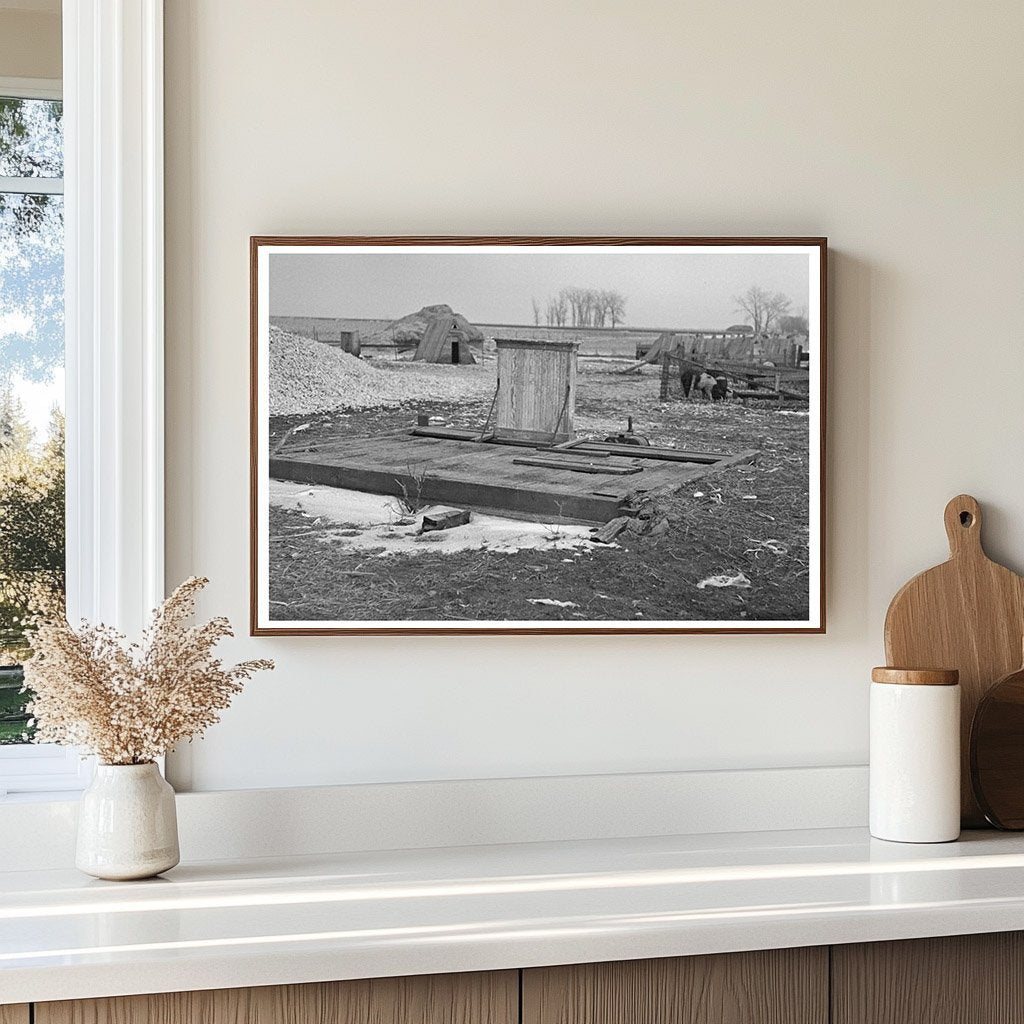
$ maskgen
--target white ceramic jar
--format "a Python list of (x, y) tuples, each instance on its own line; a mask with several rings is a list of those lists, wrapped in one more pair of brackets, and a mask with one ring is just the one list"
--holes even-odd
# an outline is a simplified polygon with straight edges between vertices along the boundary
[(155, 762), (138, 765), (97, 765), (94, 778), (80, 800), (76, 864), (80, 870), (97, 878), (119, 880), (147, 878), (168, 870), (180, 862), (174, 789), (164, 780)]
[(960, 687), (956, 670), (875, 668), (872, 673), (870, 705), (870, 832), (874, 838), (907, 843), (935, 843), (956, 840), (960, 833), (961, 770), (960, 749)]

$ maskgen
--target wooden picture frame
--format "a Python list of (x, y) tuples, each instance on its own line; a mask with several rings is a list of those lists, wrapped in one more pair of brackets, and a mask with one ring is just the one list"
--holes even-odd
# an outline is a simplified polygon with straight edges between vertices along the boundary
[[(251, 635), (558, 634), (821, 634), (826, 629), (825, 502), (827, 355), (827, 241), (824, 237), (255, 236), (250, 239), (250, 625)], [(624, 320), (613, 289), (581, 288), (568, 272), (611, 280), (616, 270), (626, 291)], [(420, 552), (424, 511), (442, 526), (471, 519)], [(687, 307), (714, 322), (657, 324), (658, 310)], [(559, 319), (563, 294), (582, 295), (576, 326)], [(651, 618), (661, 610), (711, 608), (708, 618)], [(633, 585), (623, 565), (635, 565), (635, 615), (621, 617)], [(737, 322), (750, 308), (749, 324), (720, 322), (733, 299)], [(512, 609), (501, 618), (473, 617), (490, 608)], [(519, 321), (493, 314), (516, 303)], [(621, 589), (604, 594), (602, 569)], [(628, 423), (608, 424), (636, 404)], [(612, 546), (597, 543), (602, 521)], [(387, 521), (373, 521), (386, 497)]]

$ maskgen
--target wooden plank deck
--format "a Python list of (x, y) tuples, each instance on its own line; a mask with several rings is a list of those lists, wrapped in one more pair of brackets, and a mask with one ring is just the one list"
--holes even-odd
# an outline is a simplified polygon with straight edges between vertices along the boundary
[[(404, 486), (412, 494), (421, 480), (420, 496), (425, 502), (499, 510), (602, 524), (617, 516), (637, 491), (673, 490), (712, 472), (756, 458), (756, 451), (721, 456), (713, 462), (660, 461), (617, 451), (597, 451), (587, 474), (554, 465), (528, 464), (546, 460), (549, 450), (515, 445), (476, 442), (440, 437), (424, 437), (405, 432), (383, 436), (339, 439), (312, 445), (292, 442), (270, 459), (269, 471), (271, 478), (337, 487), (379, 494), (402, 496)], [(572, 454), (585, 461), (588, 452), (575, 449)], [(540, 455), (540, 460), (523, 456)]]

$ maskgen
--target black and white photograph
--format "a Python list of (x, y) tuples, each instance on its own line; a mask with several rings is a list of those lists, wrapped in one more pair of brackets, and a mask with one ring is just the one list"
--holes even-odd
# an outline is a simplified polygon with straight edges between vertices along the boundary
[(823, 632), (824, 239), (321, 239), (252, 238), (252, 631), (256, 634), (375, 632)]

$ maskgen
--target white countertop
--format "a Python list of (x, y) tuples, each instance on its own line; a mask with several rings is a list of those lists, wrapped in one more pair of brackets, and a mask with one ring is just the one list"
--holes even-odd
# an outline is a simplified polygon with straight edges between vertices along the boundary
[(0, 1003), (530, 966), (1024, 929), (1024, 836), (992, 832), (966, 833), (958, 843), (918, 847), (878, 842), (859, 829), (819, 830), (505, 845), (184, 864), (157, 880), (107, 884), (67, 870), (0, 872)]

